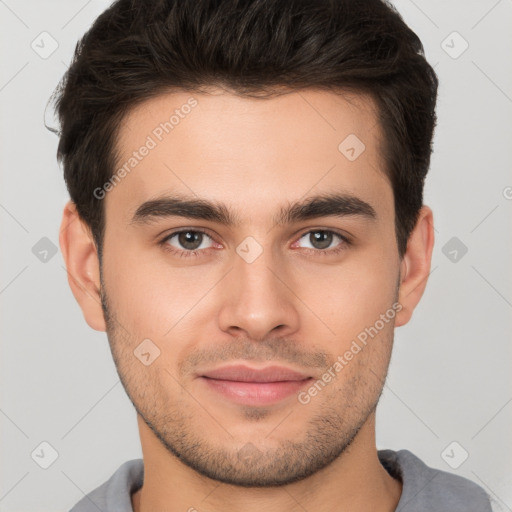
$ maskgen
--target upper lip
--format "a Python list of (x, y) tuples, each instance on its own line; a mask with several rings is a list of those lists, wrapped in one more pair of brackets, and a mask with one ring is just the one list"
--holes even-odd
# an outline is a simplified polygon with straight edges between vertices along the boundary
[(306, 374), (281, 366), (270, 366), (260, 369), (256, 369), (243, 365), (233, 365), (213, 369), (201, 374), (201, 376), (213, 379), (246, 382), (268, 382), (291, 381), (302, 381), (311, 377)]

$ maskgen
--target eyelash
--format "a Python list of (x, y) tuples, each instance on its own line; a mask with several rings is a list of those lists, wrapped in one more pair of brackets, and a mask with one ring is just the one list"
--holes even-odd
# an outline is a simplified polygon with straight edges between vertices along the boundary
[[(208, 249), (190, 250), (178, 250), (171, 246), (167, 243), (170, 239), (179, 234), (188, 232), (199, 233), (205, 235), (213, 240), (213, 237), (208, 232), (198, 229), (180, 229), (182, 230), (175, 231), (165, 236), (159, 243), (163, 249), (181, 258), (196, 257)], [(348, 238), (333, 230), (323, 229), (314, 229), (302, 233), (298, 239), (299, 240), (306, 235), (311, 233), (320, 232), (333, 234), (341, 239), (342, 242), (336, 248), (323, 250), (321, 249), (312, 249), (306, 248), (308, 252), (311, 251), (316, 254), (320, 254), (323, 256), (331, 256), (336, 255), (347, 249), (352, 243)]]

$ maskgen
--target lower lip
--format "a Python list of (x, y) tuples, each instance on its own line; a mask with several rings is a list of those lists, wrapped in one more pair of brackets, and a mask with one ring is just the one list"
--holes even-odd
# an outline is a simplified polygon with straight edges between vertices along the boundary
[(275, 403), (296, 393), (310, 382), (311, 378), (306, 379), (299, 381), (290, 381), (268, 382), (263, 383), (234, 381), (221, 380), (201, 377), (201, 380), (205, 382), (211, 389), (223, 395), (232, 401), (240, 404), (249, 405), (266, 405)]

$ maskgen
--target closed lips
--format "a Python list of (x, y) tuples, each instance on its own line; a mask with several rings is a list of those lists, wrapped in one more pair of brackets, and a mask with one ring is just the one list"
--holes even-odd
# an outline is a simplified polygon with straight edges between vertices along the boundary
[(212, 379), (229, 381), (263, 383), (289, 381), (300, 381), (309, 379), (311, 376), (284, 367), (274, 366), (261, 369), (254, 369), (241, 365), (224, 367), (211, 370), (204, 373), (201, 377)]

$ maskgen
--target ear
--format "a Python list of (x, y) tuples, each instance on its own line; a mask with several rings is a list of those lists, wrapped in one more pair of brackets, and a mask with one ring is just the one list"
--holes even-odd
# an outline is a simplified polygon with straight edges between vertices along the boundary
[(430, 271), (432, 251), (434, 244), (434, 235), (433, 214), (431, 209), (427, 206), (423, 206), (420, 211), (417, 222), (409, 238), (406, 251), (400, 264), (400, 278), (401, 282), (399, 290), (399, 302), (403, 308), (397, 313), (396, 318), (395, 326), (398, 327), (407, 323), (410, 319), (415, 308), (419, 302), (425, 290)]
[(106, 325), (101, 305), (99, 261), (96, 246), (89, 228), (79, 216), (74, 203), (70, 200), (64, 208), (60, 230), (59, 241), (66, 267), (70, 287), (74, 296), (82, 310), (85, 320), (90, 327), (99, 331), (106, 331)]

